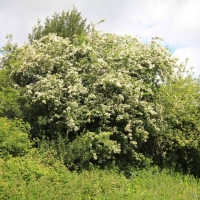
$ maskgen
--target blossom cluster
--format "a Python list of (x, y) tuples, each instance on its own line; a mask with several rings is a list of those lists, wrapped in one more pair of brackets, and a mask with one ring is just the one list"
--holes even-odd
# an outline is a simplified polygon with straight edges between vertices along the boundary
[[(151, 44), (143, 44), (136, 38), (129, 36), (119, 36), (112, 34), (104, 34), (97, 31), (91, 31), (84, 39), (82, 43), (70, 43), (69, 39), (65, 39), (58, 37), (54, 34), (50, 34), (31, 44), (22, 46), (19, 54), (17, 58), (18, 62), (17, 67), (13, 66), (12, 72), (18, 84), (26, 88), (25, 95), (30, 101), (30, 107), (40, 108), (40, 112), (38, 116), (34, 116), (35, 120), (33, 124), (39, 119), (44, 118), (43, 123), (45, 128), (46, 134), (53, 134), (57, 132), (68, 134), (72, 134), (74, 138), (78, 137), (81, 133), (94, 132), (97, 136), (104, 132), (108, 132), (112, 133), (112, 141), (115, 141), (118, 146), (114, 145), (110, 154), (127, 154), (127, 152), (133, 152), (129, 156), (134, 158), (138, 156), (137, 151), (137, 146), (147, 140), (149, 134), (155, 134), (160, 131), (159, 126), (162, 120), (159, 114), (160, 111), (152, 99), (159, 84), (163, 84), (172, 73), (173, 69), (176, 64), (176, 60), (170, 55), (169, 51), (153, 39)], [(99, 157), (94, 152), (94, 158)], [(113, 146), (113, 142), (107, 144)]]

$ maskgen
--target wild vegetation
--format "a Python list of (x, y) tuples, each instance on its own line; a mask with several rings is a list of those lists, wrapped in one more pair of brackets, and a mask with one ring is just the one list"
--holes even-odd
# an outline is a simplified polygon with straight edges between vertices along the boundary
[(169, 49), (162, 46), (159, 38), (153, 38), (149, 44), (144, 44), (132, 36), (121, 36), (97, 31), (93, 25), (88, 26), (75, 7), (71, 12), (56, 14), (51, 18), (47, 18), (44, 27), (39, 23), (33, 28), (33, 32), (29, 36), (29, 43), (20, 47), (16, 44), (12, 44), (10, 36), (7, 44), (2, 48), (3, 54), (0, 73), (0, 199), (7, 199), (172, 199), (199, 199), (200, 195), (199, 177), (200, 173), (200, 158), (199, 91), (200, 81), (184, 70), (186, 65), (176, 63), (177, 59), (171, 56)]

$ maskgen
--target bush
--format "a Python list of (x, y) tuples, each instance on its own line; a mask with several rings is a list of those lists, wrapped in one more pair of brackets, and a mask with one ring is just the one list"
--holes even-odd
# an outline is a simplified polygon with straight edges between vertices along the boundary
[(155, 163), (161, 166), (170, 166), (179, 171), (183, 171), (189, 173), (191, 173), (197, 176), (200, 176), (200, 134), (199, 136), (200, 129), (200, 125), (199, 121), (200, 117), (199, 111), (200, 107), (200, 97), (199, 91), (200, 87), (198, 79), (194, 79), (190, 76), (185, 78), (181, 77), (172, 82), (170, 82), (162, 87), (161, 87), (157, 97), (159, 102), (163, 107), (163, 117), (166, 124), (166, 129), (159, 135), (149, 138), (149, 142), (142, 148), (152, 156)]
[(120, 154), (120, 145), (115, 141), (110, 140), (110, 135), (112, 135), (112, 133), (107, 132), (99, 133), (97, 136), (94, 132), (90, 132), (80, 137), (77, 137), (75, 140), (68, 144), (66, 148), (66, 154), (65, 161), (66, 165), (70, 168), (88, 168), (91, 161), (94, 165), (95, 163), (99, 165), (104, 166), (110, 161), (114, 161), (115, 155)]
[(198, 181), (191, 176), (184, 176), (180, 174), (172, 173), (166, 170), (162, 171), (158, 168), (154, 168), (137, 172), (130, 179), (126, 179), (124, 175), (108, 170), (103, 170), (93, 169), (89, 171), (85, 171), (85, 170), (78, 174), (77, 172), (70, 172), (62, 165), (58, 163), (51, 166), (44, 164), (41, 158), (32, 158), (29, 156), (24, 157), (20, 157), (4, 160), (0, 159), (0, 198), (5, 200), (14, 199), (26, 200), (33, 199), (51, 200), (56, 199), (60, 200), (65, 199), (75, 200), (80, 199), (86, 199), (90, 200), (95, 199), (104, 199), (108, 200), (111, 199), (115, 200), (120, 199), (193, 199), (198, 199), (200, 195), (200, 186)]
[(23, 96), (21, 95), (20, 94), (19, 90), (16, 89), (13, 85), (14, 85), (11, 77), (10, 76), (10, 70), (8, 69), (0, 69), (0, 117), (5, 117), (14, 119), (15, 118), (21, 118), (22, 116), (22, 112)]
[[(53, 186), (59, 179), (59, 175), (55, 168), (49, 166), (42, 162), (40, 158), (35, 158), (28, 156), (26, 157), (20, 157), (12, 158), (5, 160), (0, 160), (1, 164), (0, 169), (2, 173), (0, 173), (0, 199), (31, 199), (35, 198), (40, 199), (40, 197), (49, 197), (49, 186), (54, 193)], [(61, 165), (59, 165), (60, 170), (62, 171)]]
[(29, 125), (24, 123), (20, 120), (16, 119), (14, 120), (10, 120), (6, 118), (0, 118), (0, 157), (5, 158), (5, 157), (16, 156), (20, 156), (24, 155), (28, 152), (31, 147), (31, 142), (30, 142), (28, 134), (30, 129)]
[[(133, 164), (138, 164), (145, 160), (144, 156), (139, 150), (142, 144), (147, 142), (149, 135), (155, 135), (159, 133), (162, 122), (160, 107), (156, 105), (154, 100), (157, 89), (162, 82), (169, 77), (176, 62), (171, 56), (168, 50), (160, 45), (153, 39), (151, 44), (148, 45), (140, 43), (137, 38), (126, 36), (118, 36), (110, 34), (101, 34), (93, 29), (88, 35), (84, 36), (84, 40), (81, 44), (74, 39), (72, 44), (68, 38), (64, 39), (53, 34), (44, 37), (30, 45), (25, 45), (21, 47), (15, 61), (12, 66), (12, 74), (14, 79), (18, 85), (24, 88), (23, 92), (27, 99), (29, 107), (26, 117), (32, 128), (31, 131), (32, 136), (42, 138), (43, 135), (51, 139), (56, 140), (59, 134), (70, 142), (79, 141), (78, 137), (84, 138), (83, 134), (93, 133), (101, 138), (101, 133), (112, 133), (101, 146), (102, 150), (98, 149), (98, 151), (110, 156), (113, 148), (113, 144), (120, 146), (120, 155), (114, 154), (117, 158)], [(103, 155), (97, 156), (97, 160), (105, 159)]]

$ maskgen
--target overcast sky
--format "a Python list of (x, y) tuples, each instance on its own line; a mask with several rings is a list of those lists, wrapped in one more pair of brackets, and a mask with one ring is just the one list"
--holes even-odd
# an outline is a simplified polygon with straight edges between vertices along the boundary
[(173, 55), (180, 58), (183, 62), (188, 56), (189, 60), (188, 66), (193, 66), (196, 75), (200, 75), (200, 0), (119, 0), (41, 0), (0, 0), (0, 48), (6, 43), (6, 34), (12, 34), (15, 42), (21, 45), (25, 42), (28, 42), (27, 37), (36, 23), (38, 18), (43, 21), (47, 16), (51, 17), (56, 12), (68, 11), (73, 9), (73, 5), (75, 5), (84, 18), (87, 18), (89, 24), (90, 20), (94, 23), (98, 22), (103, 19), (106, 21), (96, 28), (104, 32), (109, 32), (123, 35), (124, 34), (141, 37), (141, 41), (148, 42), (153, 37), (158, 36), (164, 39), (163, 45), (169, 47)]

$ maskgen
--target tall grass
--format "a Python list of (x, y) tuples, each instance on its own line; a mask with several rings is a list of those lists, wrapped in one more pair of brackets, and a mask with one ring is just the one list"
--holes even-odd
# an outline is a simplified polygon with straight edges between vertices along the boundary
[(195, 200), (200, 199), (200, 185), (199, 180), (189, 175), (184, 175), (177, 173), (170, 172), (169, 170), (161, 170), (157, 167), (135, 172), (128, 180), (123, 174), (113, 170), (102, 170), (94, 168), (88, 171), (85, 170), (80, 173), (68, 171), (65, 166), (56, 161), (50, 165), (43, 162), (42, 159), (27, 156), (25, 157), (11, 158), (7, 160), (0, 159), (0, 199), (6, 200), (9, 199), (13, 200), (17, 199), (24, 200), (36, 200), (34, 199), (47, 200), (61, 199), (68, 200), (93, 200), (97, 199), (108, 200), (117, 200), (121, 199), (130, 200), (139, 199), (137, 200), (148, 199), (180, 199)]

